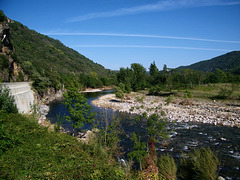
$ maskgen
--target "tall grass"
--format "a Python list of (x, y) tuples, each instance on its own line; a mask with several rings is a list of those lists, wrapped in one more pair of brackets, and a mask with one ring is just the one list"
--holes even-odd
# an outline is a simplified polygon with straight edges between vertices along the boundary
[(168, 155), (162, 156), (160, 156), (159, 160), (158, 158), (158, 163), (157, 163), (159, 170), (159, 177), (163, 179), (169, 180), (173, 180), (177, 179), (177, 166), (173, 158), (174, 157), (172, 157), (167, 154)]
[(216, 179), (218, 175), (217, 171), (220, 164), (218, 159), (216, 155), (212, 152), (210, 148), (203, 148), (202, 146), (202, 148), (195, 150), (191, 153), (189, 153), (189, 157), (184, 156), (180, 161), (179, 174), (180, 177), (184, 179), (193, 179), (210, 180), (214, 180)]

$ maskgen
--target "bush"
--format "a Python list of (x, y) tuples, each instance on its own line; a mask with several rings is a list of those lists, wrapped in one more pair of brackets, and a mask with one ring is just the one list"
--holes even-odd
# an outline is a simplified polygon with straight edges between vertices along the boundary
[(14, 99), (10, 94), (10, 90), (6, 87), (0, 84), (0, 111), (2, 111), (6, 113), (17, 113), (18, 111), (17, 107), (16, 106), (14, 103)]
[[(36, 119), (19, 114), (10, 114), (3, 117), (3, 124), (6, 124), (4, 135), (8, 134), (8, 139), (14, 147), (4, 146), (4, 152), (0, 156), (0, 179), (95, 179), (124, 179), (124, 175), (123, 172), (114, 159), (108, 154), (107, 150), (102, 148), (101, 152), (95, 148), (94, 149), (95, 144), (91, 145), (84, 145), (76, 140), (77, 139), (63, 133), (49, 131), (46, 127), (42, 127), (38, 124)], [(2, 117), (0, 112), (0, 114), (0, 124)], [(3, 136), (0, 133), (0, 138)], [(3, 144), (0, 141), (0, 146)]]
[(174, 99), (174, 95), (171, 95), (167, 97), (165, 101), (168, 106)]
[(230, 90), (226, 88), (221, 88), (217, 96), (217, 98), (221, 99), (225, 99), (230, 98), (230, 97), (233, 93), (233, 90)]
[(195, 150), (191, 153), (190, 153), (188, 158), (185, 156), (180, 160), (179, 175), (181, 178), (186, 179), (192, 179), (211, 180), (215, 180), (217, 177), (217, 171), (219, 164), (220, 166), (219, 161), (216, 155), (212, 152), (210, 148), (201, 148), (197, 150)]
[(184, 94), (184, 98), (192, 98), (193, 96), (191, 91), (187, 90), (186, 90)]
[(157, 165), (159, 169), (159, 176), (164, 179), (170, 180), (174, 180), (177, 179), (177, 175), (176, 177), (177, 171), (177, 167), (175, 162), (173, 158), (174, 157), (172, 157), (167, 154), (168, 155), (162, 156), (160, 156), (160, 159), (159, 157)]

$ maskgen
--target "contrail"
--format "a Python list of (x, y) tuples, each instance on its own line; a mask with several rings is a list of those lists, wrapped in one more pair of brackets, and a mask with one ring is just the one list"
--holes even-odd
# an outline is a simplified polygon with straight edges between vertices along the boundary
[(110, 36), (127, 37), (132, 37), (149, 38), (154, 38), (171, 39), (186, 40), (201, 41), (210, 42), (227, 43), (240, 43), (240, 41), (233, 41), (221, 40), (209, 39), (199, 38), (185, 37), (171, 36), (153, 35), (135, 34), (127, 34), (109, 33), (42, 33), (46, 35), (63, 36)]
[(233, 51), (235, 50), (227, 49), (222, 49), (206, 48), (201, 48), (189, 47), (185, 47), (169, 46), (153, 46), (137, 45), (73, 45), (70, 47), (79, 48), (86, 48), (84, 47), (91, 48), (148, 48), (165, 49), (178, 49), (193, 50), (197, 50), (214, 51), (222, 51), (226, 52)]
[(97, 12), (93, 12), (75, 17), (74, 17), (67, 19), (67, 22), (76, 22), (83, 21), (100, 18), (104, 18), (121, 16), (151, 12), (162, 11), (167, 11), (175, 9), (188, 8), (198, 7), (217, 6), (222, 6), (239, 5), (240, 1), (238, 0), (233, 0), (235, 1), (229, 0), (160, 0), (157, 2), (143, 5), (131, 7), (116, 9), (111, 11)]

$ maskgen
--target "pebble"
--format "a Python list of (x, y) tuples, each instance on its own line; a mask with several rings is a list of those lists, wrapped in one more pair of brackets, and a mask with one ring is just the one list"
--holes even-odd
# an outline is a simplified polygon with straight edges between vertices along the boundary
[[(110, 94), (102, 96), (98, 99), (93, 101), (92, 103), (97, 106), (102, 107), (110, 108), (115, 110), (119, 110), (121, 112), (125, 112), (133, 114), (142, 114), (147, 111), (148, 116), (154, 113), (158, 113), (160, 116), (161, 111), (165, 111), (167, 120), (171, 122), (197, 122), (211, 124), (216, 125), (220, 125), (240, 128), (240, 108), (237, 106), (233, 106), (229, 107), (219, 102), (215, 102), (204, 100), (197, 100), (195, 105), (194, 103), (194, 99), (190, 99), (191, 105), (186, 106), (181, 103), (178, 103), (184, 100), (175, 98), (177, 100), (167, 105), (165, 103), (165, 98), (161, 97), (153, 96), (145, 96), (142, 102), (138, 102), (136, 98), (131, 96), (131, 100), (122, 101), (116, 98), (114, 94)], [(120, 102), (114, 101), (112, 100), (117, 100)], [(197, 101), (201, 101), (202, 102), (197, 102)]]

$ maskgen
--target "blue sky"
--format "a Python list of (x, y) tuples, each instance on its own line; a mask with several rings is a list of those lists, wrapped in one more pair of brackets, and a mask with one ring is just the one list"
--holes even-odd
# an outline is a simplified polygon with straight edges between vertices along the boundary
[(9, 18), (20, 22), (32, 29), (38, 32), (59, 40), (67, 46), (76, 50), (93, 61), (103, 65), (107, 68), (117, 70), (121, 67), (130, 67), (131, 63), (139, 63), (148, 69), (151, 63), (155, 61), (157, 66), (162, 69), (163, 65), (174, 68), (183, 65), (188, 65), (203, 60), (209, 59), (226, 53), (235, 50), (240, 50), (240, 0), (66, 0), (0, 0), (0, 7)]

